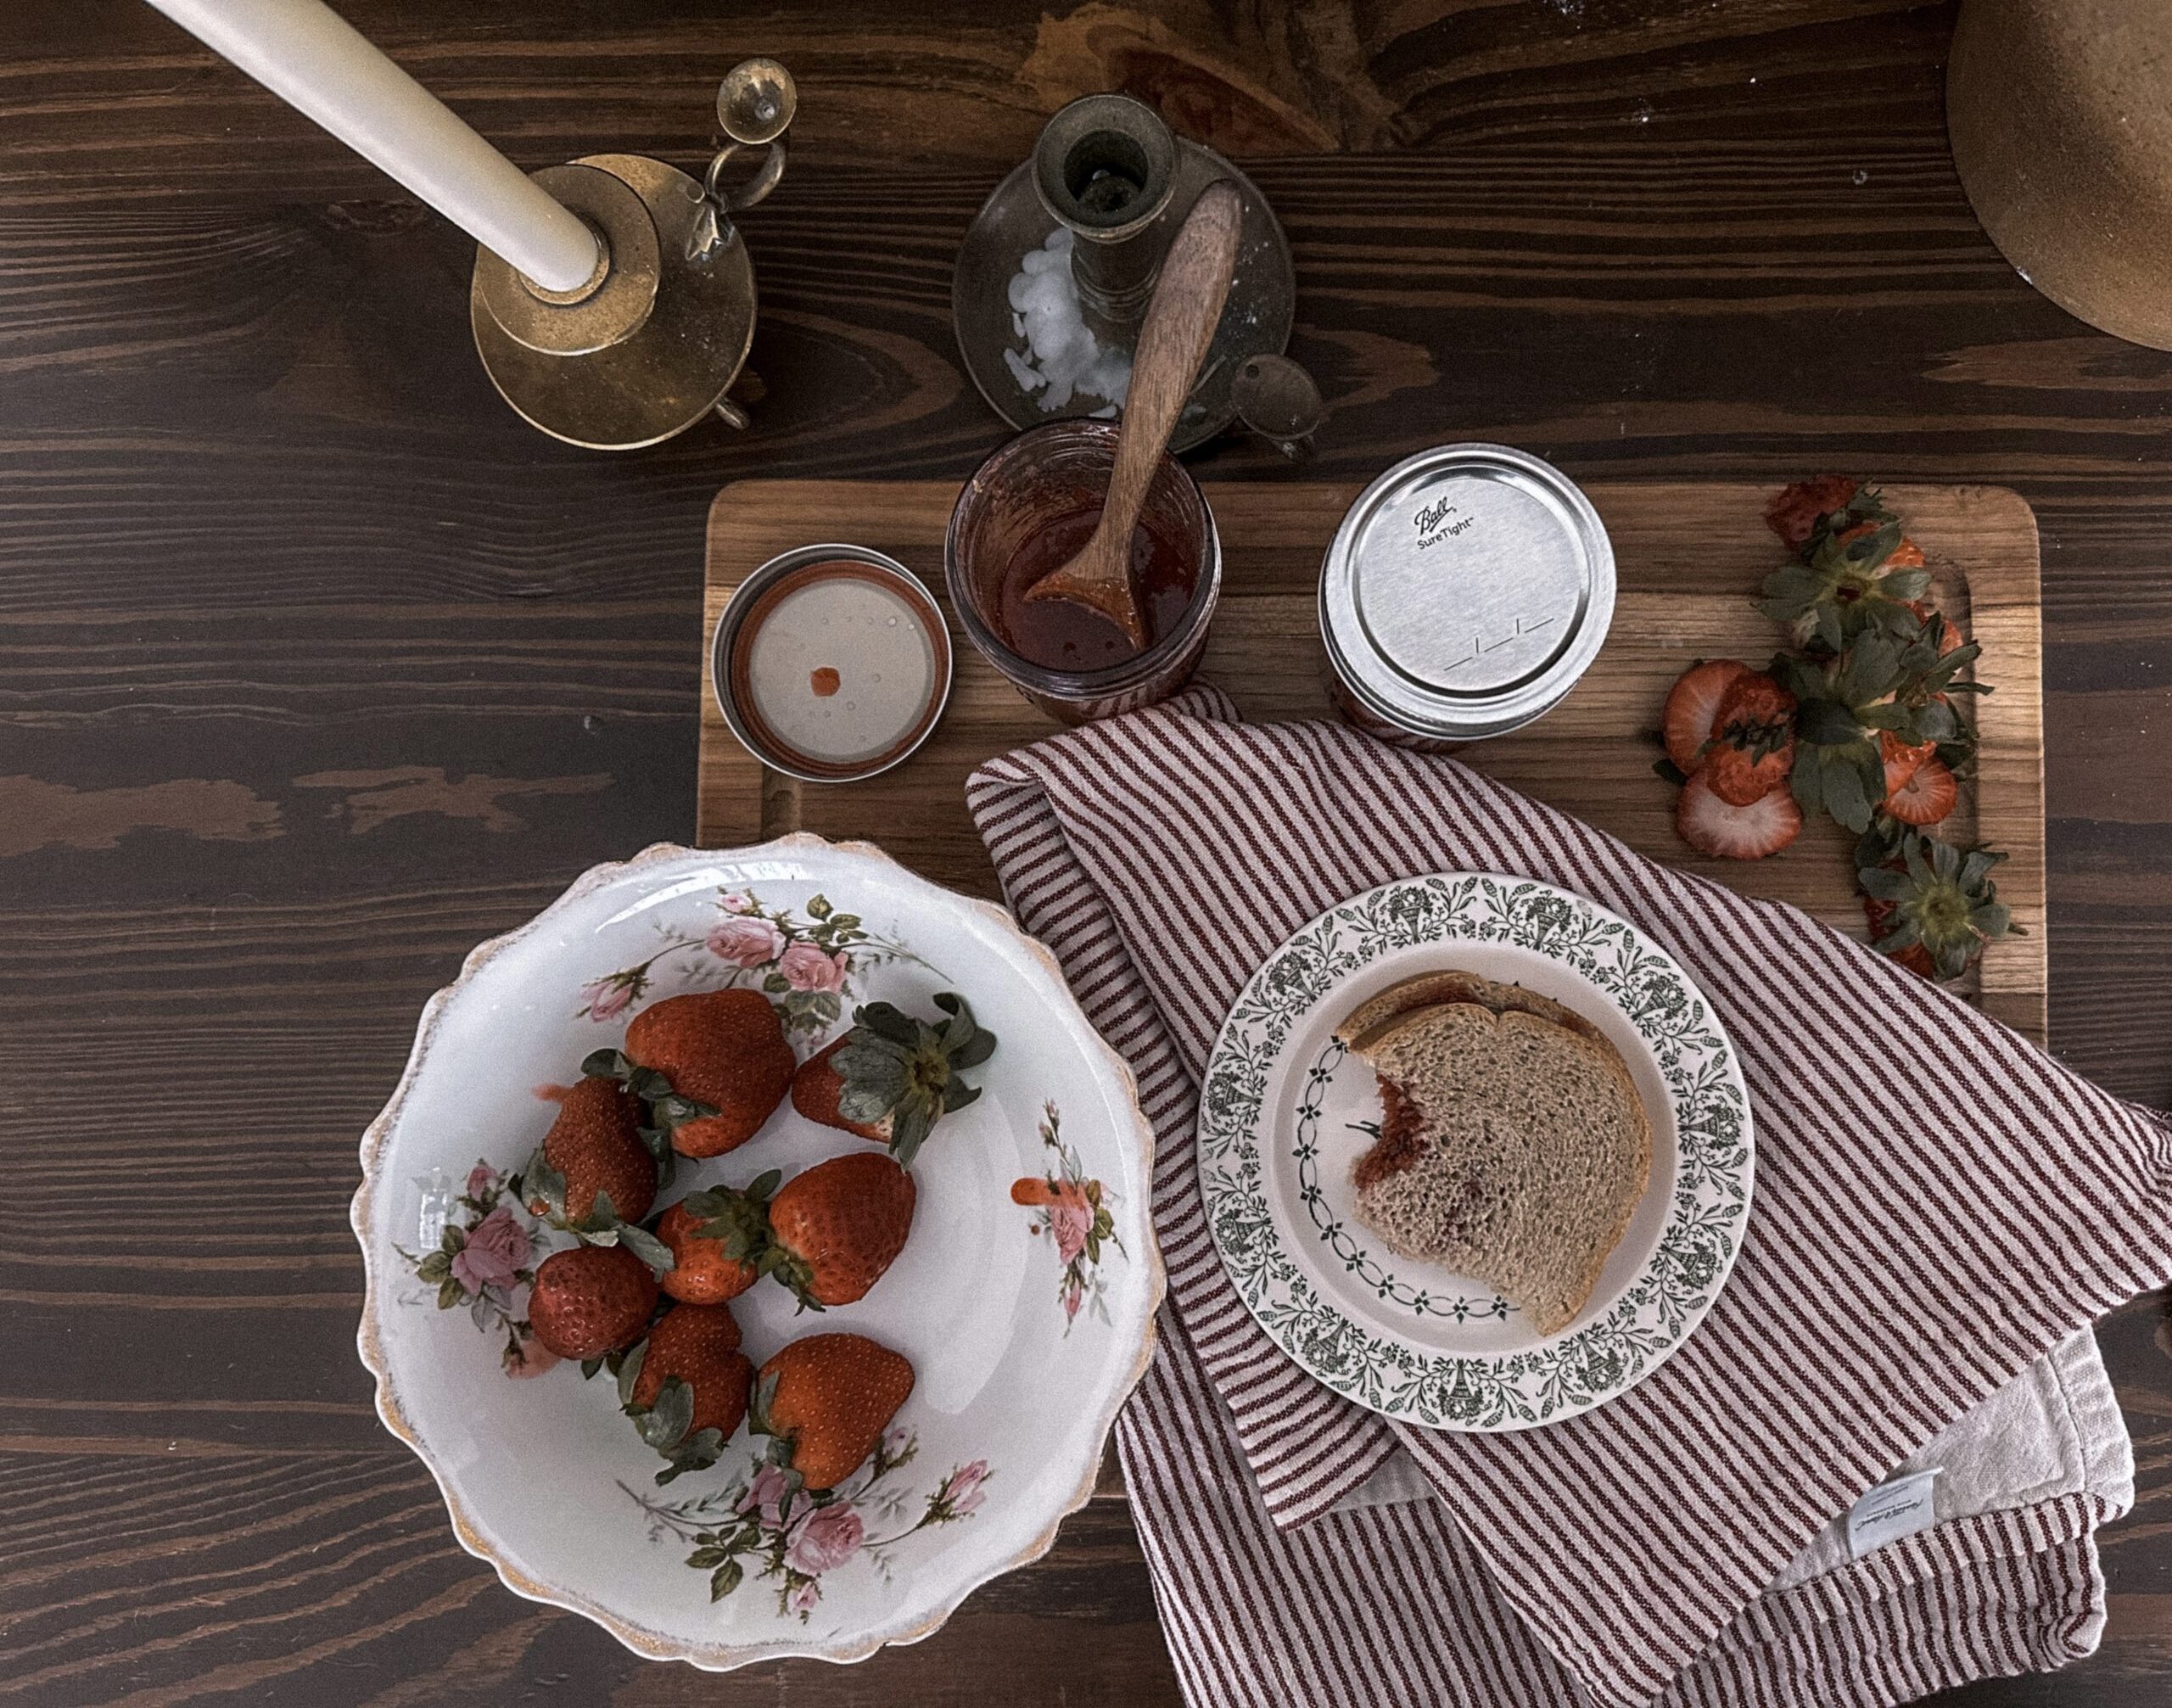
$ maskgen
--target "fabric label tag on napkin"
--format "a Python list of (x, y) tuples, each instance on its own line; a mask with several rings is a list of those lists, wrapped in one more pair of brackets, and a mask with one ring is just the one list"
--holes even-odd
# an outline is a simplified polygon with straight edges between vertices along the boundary
[(1929, 1527), (1935, 1520), (1933, 1492), (1941, 1467), (1935, 1467), (1891, 1481), (1869, 1491), (1851, 1509), (1847, 1519), (1847, 1535), (1850, 1558), (1858, 1559), (1882, 1545)]

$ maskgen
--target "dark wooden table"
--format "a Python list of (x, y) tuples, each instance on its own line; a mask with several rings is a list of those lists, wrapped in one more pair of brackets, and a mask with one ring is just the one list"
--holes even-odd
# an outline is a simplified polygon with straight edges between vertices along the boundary
[[(750, 52), (785, 59), (803, 92), (789, 178), (746, 223), (764, 293), (754, 359), (770, 390), (747, 436), (709, 430), (622, 459), (573, 452), (520, 425), (488, 387), (466, 329), (470, 243), (133, 0), (17, 0), (0, 22), (0, 1701), (133, 1705), (823, 1702), (1157, 1704), (1177, 1695), (1125, 1506), (1095, 1502), (1042, 1564), (984, 1588), (936, 1638), (848, 1670), (805, 1663), (717, 1679), (636, 1661), (585, 1621), (518, 1601), (455, 1545), (427, 1475), (377, 1424), (351, 1343), (361, 1274), (345, 1221), (358, 1134), (396, 1078), (420, 1005), (476, 940), (520, 921), (588, 865), (691, 832), (702, 518), (715, 488), (738, 474), (962, 475), (999, 434), (958, 364), (949, 325), (950, 258), (978, 201), (1064, 98), (1121, 85), (1249, 166), (1288, 223), (1302, 289), (1295, 345), (1332, 402), (1318, 469), (1360, 478), (1425, 443), (1478, 437), (1527, 445), (1583, 477), (1788, 477), (1825, 468), (2014, 485), (2035, 505), (2044, 536), (2054, 1047), (2120, 1093), (2172, 1102), (2172, 359), (2096, 335), (2032, 294), (1979, 232), (1947, 160), (1940, 98), (1950, 8), (1846, 0), (1424, 0), (1394, 9), (1293, 0), (1038, 8), (966, 0), (727, 8), (701, 0), (346, 0), (349, 15), (526, 165), (613, 148), (699, 160), (715, 76)], [(1979, 1686), (1973, 1704), (2172, 1702), (2172, 1408), (2161, 1300), (2145, 1299), (2102, 1327), (2141, 1463), (2141, 1505), (2104, 1537), (2113, 1613), (2102, 1653), (2062, 1677)], [(1274, 452), (1233, 444), (1207, 455), (1218, 475), (1274, 474)]]

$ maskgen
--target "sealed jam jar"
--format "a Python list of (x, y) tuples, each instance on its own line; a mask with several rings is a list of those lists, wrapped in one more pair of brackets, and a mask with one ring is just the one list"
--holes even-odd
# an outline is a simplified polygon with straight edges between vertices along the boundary
[(966, 483), (954, 508), (945, 542), (945, 573), (953, 606), (970, 640), (1037, 708), (1072, 725), (1128, 711), (1165, 699), (1184, 686), (1202, 652), (1221, 584), (1221, 549), (1211, 512), (1195, 482), (1176, 459), (1165, 456), (1152, 481), (1133, 544), (1132, 584), (1150, 641), (1142, 652), (1106, 617), (1066, 599), (1027, 600), (1026, 589), (1076, 555), (1094, 532), (1113, 467), (1117, 428), (1106, 422), (1071, 419), (1021, 433), (994, 452)]
[(1615, 563), (1607, 534), (1589, 501), (1565, 475), (1541, 459), (1507, 447), (1470, 443), (1432, 449), (1404, 460), (1373, 481), (1346, 512), (1324, 562), (1319, 596), (1320, 622), (1335, 700), (1349, 722), (1395, 744), (1435, 751), (1511, 731), (1544, 714), (1565, 697), (1598, 654), (1610, 624), (1615, 594)]

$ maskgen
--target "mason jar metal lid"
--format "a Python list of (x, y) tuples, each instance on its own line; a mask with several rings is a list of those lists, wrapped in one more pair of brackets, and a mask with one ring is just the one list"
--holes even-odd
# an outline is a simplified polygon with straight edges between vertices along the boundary
[(1596, 656), (1611, 624), (1615, 572), (1610, 544), (1596, 512), (1577, 486), (1545, 461), (1505, 446), (1469, 444), (1436, 448), (1409, 457), (1374, 479), (1347, 512), (1324, 559), (1319, 597), (1323, 641), (1339, 677), (1363, 706), (1397, 727), (1441, 741), (1469, 741), (1507, 732), (1537, 718), (1565, 696)]
[(711, 684), (722, 714), (739, 741), (771, 769), (810, 782), (842, 782), (872, 776), (901, 762), (927, 738), (947, 703), (953, 674), (950, 642), (942, 612), (922, 582), (898, 561), (870, 548), (830, 542), (787, 550), (753, 571), (733, 593), (719, 619), (711, 643)]

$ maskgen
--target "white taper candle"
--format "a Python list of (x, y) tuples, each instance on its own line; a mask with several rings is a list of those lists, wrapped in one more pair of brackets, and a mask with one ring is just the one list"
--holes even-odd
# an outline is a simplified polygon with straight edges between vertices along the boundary
[(572, 291), (592, 276), (599, 253), (593, 232), (320, 0), (149, 0), (149, 3), (404, 185), (524, 275), (550, 290)]

